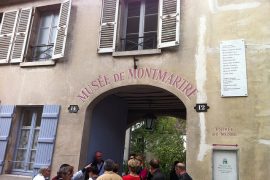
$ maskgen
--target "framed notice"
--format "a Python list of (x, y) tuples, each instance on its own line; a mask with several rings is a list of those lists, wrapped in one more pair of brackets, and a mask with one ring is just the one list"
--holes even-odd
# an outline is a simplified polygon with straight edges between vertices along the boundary
[(220, 45), (220, 63), (221, 85), (221, 96), (224, 97), (243, 96), (248, 96), (247, 87), (246, 62), (245, 53), (245, 44), (244, 40), (232, 40), (230, 41), (222, 41)]
[(213, 180), (238, 180), (238, 167), (237, 154), (237, 150), (213, 150)]

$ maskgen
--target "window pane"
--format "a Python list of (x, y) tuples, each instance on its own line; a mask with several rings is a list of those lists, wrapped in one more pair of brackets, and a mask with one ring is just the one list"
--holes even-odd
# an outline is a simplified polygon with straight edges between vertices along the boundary
[(22, 129), (21, 131), (21, 135), (19, 143), (19, 148), (27, 148), (27, 146), (29, 141), (29, 137), (30, 131), (29, 129)]
[(28, 166), (28, 170), (33, 170), (33, 166), (35, 159), (36, 154), (36, 150), (31, 150), (30, 161)]
[(127, 21), (127, 30), (126, 32), (127, 34), (132, 33), (138, 33), (139, 31), (139, 16), (137, 19), (137, 17), (135, 18), (129, 18)]
[(158, 12), (158, 0), (146, 0), (145, 5), (145, 13), (146, 15), (151, 14), (157, 14)]
[(46, 27), (50, 27), (52, 22), (52, 19), (51, 14), (47, 13), (42, 13), (40, 19), (40, 26), (41, 28)]
[(126, 38), (125, 49), (126, 51), (133, 50), (138, 50), (138, 34), (133, 34), (135, 35), (127, 35)]
[(52, 21), (50, 36), (49, 43), (55, 43), (56, 36), (58, 24), (59, 16), (56, 12), (53, 16), (53, 23)]
[(57, 27), (52, 27), (50, 35), (50, 38), (49, 43), (52, 44), (50, 43), (55, 43), (57, 30)]
[(39, 134), (39, 130), (35, 130), (34, 135), (32, 146), (32, 149), (36, 149), (37, 145), (38, 138)]
[(49, 36), (50, 32), (50, 29), (48, 28), (41, 28), (39, 32), (38, 45), (43, 45), (41, 44), (47, 45), (48, 43)]
[(23, 126), (27, 126), (25, 127), (29, 126), (27, 127), (31, 126), (32, 118), (32, 112), (28, 110), (25, 110), (23, 113)]
[(140, 3), (141, 5), (140, 1), (136, 1), (138, 2), (132, 2), (128, 3), (128, 17), (136, 16), (140, 16)]
[(158, 16), (156, 15), (148, 15), (150, 16), (145, 16), (145, 23), (144, 32), (155, 31), (157, 31), (157, 24)]
[(59, 17), (59, 13), (57, 12), (58, 13), (54, 13), (54, 16), (52, 22), (53, 20), (52, 25), (53, 26), (58, 26)]
[(17, 169), (24, 169), (24, 162), (26, 158), (26, 150), (19, 149), (17, 152), (16, 163), (15, 161), (14, 168)]
[(52, 55), (53, 46), (49, 45), (45, 45), (41, 47), (36, 47), (35, 52), (35, 59), (40, 60), (44, 60), (49, 59), (53, 56)]
[(155, 49), (157, 46), (157, 33), (155, 32), (151, 33), (145, 33), (144, 36), (144, 43), (143, 47), (144, 45), (143, 49)]
[(42, 109), (43, 108), (39, 108), (39, 110), (38, 108), (36, 112), (37, 112), (36, 126), (36, 127), (40, 127), (41, 123)]

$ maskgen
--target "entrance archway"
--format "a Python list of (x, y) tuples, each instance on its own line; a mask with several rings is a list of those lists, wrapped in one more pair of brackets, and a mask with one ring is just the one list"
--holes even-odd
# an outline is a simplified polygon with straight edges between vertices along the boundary
[(87, 110), (86, 121), (84, 129), (84, 140), (84, 144), (82, 147), (82, 152), (87, 154), (86, 161), (90, 163), (96, 150), (102, 151), (104, 155), (104, 159), (110, 158), (118, 162), (123, 162), (125, 135), (126, 129), (136, 122), (141, 121), (143, 116), (150, 111), (157, 116), (169, 116), (178, 117), (185, 120), (187, 115), (186, 107), (182, 101), (175, 95), (167, 90), (158, 87), (147, 85), (130, 85), (113, 89), (102, 94), (89, 104)]

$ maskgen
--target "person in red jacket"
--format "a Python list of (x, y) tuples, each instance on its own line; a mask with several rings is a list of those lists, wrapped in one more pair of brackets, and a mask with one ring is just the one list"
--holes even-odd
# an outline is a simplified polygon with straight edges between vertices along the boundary
[(129, 174), (122, 177), (123, 180), (140, 180), (140, 176), (137, 174), (137, 170), (139, 166), (139, 161), (135, 159), (130, 159), (128, 162), (128, 164)]
[(144, 165), (144, 160), (143, 156), (139, 155), (138, 155), (134, 158), (139, 161), (139, 166), (137, 170), (138, 175), (140, 176), (141, 180), (145, 180), (147, 179), (148, 171), (146, 167)]

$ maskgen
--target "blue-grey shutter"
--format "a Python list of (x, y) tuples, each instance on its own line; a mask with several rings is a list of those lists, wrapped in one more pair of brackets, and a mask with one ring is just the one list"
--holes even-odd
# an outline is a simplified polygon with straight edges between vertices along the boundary
[(59, 117), (60, 107), (59, 105), (44, 105), (43, 111), (42, 113), (42, 117), (39, 135), (38, 140), (37, 148), (34, 166), (34, 174), (37, 174), (39, 168), (46, 166), (50, 166), (52, 161), (52, 157), (54, 148), (55, 139), (57, 127)]
[(8, 140), (8, 138), (12, 121), (14, 111), (15, 107), (14, 105), (1, 105), (0, 108), (0, 173), (2, 173), (2, 168), (3, 170), (5, 156)]

